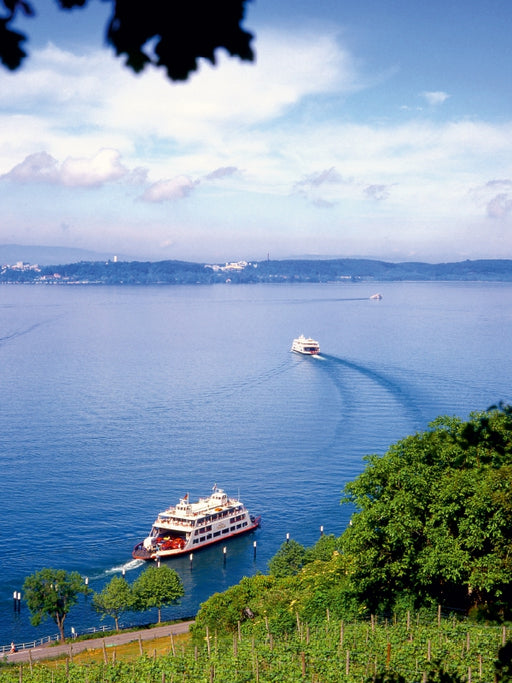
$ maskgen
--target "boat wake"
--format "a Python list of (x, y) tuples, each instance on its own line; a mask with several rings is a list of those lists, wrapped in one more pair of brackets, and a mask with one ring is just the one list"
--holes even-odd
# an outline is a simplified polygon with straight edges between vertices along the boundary
[[(333, 356), (327, 355), (322, 359), (329, 362), (325, 368), (350, 410), (361, 409), (382, 411), (386, 405), (392, 410), (390, 406), (394, 404), (413, 429), (421, 428), (425, 420), (414, 390), (403, 381), (390, 377), (385, 373), (368, 366)], [(353, 379), (348, 379), (351, 372)]]
[[(273, 379), (282, 374), (290, 371), (290, 366), (286, 358), (278, 364), (259, 374), (243, 376), (237, 381), (232, 381), (227, 385), (215, 387), (210, 391), (205, 392), (202, 396), (202, 402), (208, 402), (217, 401), (218, 399), (235, 395), (249, 388), (272, 381)], [(193, 398), (185, 401), (186, 404), (196, 403), (199, 397), (195, 396)]]
[(46, 320), (34, 324), (24, 329), (18, 330), (0, 337), (0, 345), (9, 342), (13, 341), (28, 334), (50, 321)]
[(122, 573), (124, 571), (130, 571), (135, 569), (139, 567), (144, 564), (144, 560), (131, 560), (120, 566), (113, 567), (107, 570), (106, 569), (106, 574), (118, 573)]

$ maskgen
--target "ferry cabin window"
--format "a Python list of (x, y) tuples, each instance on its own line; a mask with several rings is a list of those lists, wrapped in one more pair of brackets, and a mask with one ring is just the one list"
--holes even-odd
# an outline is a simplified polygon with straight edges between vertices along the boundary
[(221, 531), (220, 533), (220, 531), (217, 531), (213, 533), (213, 536), (216, 537), (220, 536)]
[(226, 534), (229, 533), (230, 529), (228, 528), (222, 530), (222, 534)]
[(212, 538), (212, 534), (210, 533), (211, 534), (207, 534), (206, 538), (207, 540)]

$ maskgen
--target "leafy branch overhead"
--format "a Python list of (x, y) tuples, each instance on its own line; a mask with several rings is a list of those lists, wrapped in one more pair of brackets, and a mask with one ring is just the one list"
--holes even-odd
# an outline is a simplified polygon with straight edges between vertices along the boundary
[[(125, 55), (127, 66), (137, 73), (141, 71), (149, 64), (165, 68), (170, 79), (177, 81), (185, 80), (198, 66), (197, 61), (200, 57), (216, 64), (215, 51), (221, 47), (231, 55), (247, 61), (254, 61), (254, 53), (251, 44), (253, 35), (241, 28), (247, 0), (188, 0), (184, 3), (177, 0), (148, 0), (143, 3), (133, 0), (103, 0), (112, 4), (112, 14), (106, 28), (106, 39), (118, 56)], [(10, 70), (18, 69), (27, 54), (22, 46), (28, 37), (12, 27), (19, 14), (36, 18), (36, 8), (27, 0), (0, 0), (0, 61)], [(86, 6), (89, 0), (56, 0), (60, 9), (67, 10)]]

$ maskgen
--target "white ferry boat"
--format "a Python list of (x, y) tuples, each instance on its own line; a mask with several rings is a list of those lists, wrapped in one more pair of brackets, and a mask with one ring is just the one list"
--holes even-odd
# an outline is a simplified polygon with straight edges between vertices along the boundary
[(228, 497), (226, 493), (215, 485), (212, 494), (195, 502), (190, 502), (188, 494), (181, 498), (178, 504), (159, 513), (148, 536), (134, 547), (132, 555), (135, 559), (150, 560), (178, 556), (253, 530), (260, 526), (261, 518), (251, 516), (243, 503), (239, 500)]
[(320, 353), (320, 348), (319, 343), (311, 338), (305, 338), (304, 335), (300, 335), (298, 338), (294, 339), (292, 344), (291, 351), (307, 355), (314, 355)]

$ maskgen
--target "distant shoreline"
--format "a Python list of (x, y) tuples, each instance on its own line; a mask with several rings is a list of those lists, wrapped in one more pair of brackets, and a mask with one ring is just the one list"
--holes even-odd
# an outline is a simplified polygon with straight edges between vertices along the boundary
[(315, 283), (338, 284), (360, 282), (378, 283), (393, 282), (512, 282), (512, 260), (480, 260), (433, 264), (421, 262), (396, 263), (366, 259), (338, 259), (310, 260), (292, 260), (248, 262), (244, 261), (227, 263), (223, 265), (178, 261), (143, 262), (139, 261), (84, 261), (59, 265), (41, 266), (20, 262), (13, 265), (4, 265), (0, 270), (0, 284), (85, 285), (89, 286), (108, 285), (199, 285), (210, 284)]

